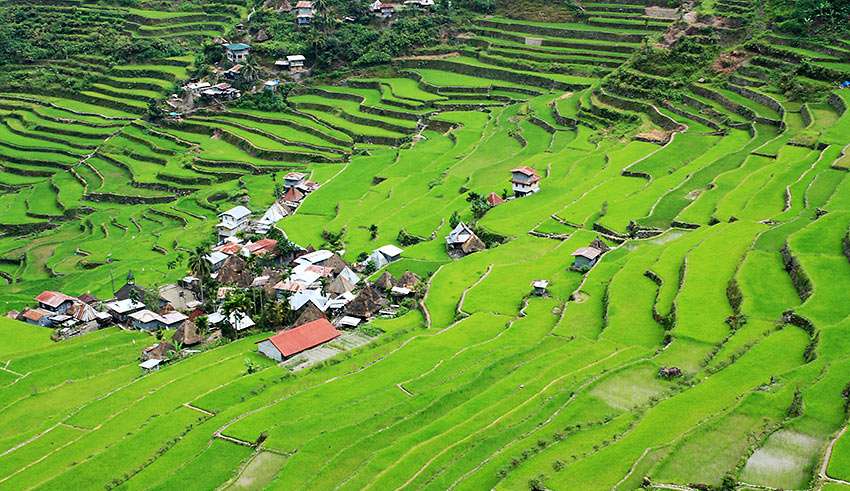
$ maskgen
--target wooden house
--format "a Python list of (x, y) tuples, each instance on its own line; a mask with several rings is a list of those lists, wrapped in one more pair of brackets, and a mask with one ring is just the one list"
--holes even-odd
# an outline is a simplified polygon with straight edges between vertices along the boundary
[(302, 0), (297, 3), (295, 8), (296, 22), (296, 26), (305, 26), (311, 24), (313, 18), (315, 14), (313, 4), (314, 3), (310, 1)]
[(582, 247), (572, 253), (574, 260), (571, 268), (578, 271), (586, 271), (593, 267), (604, 252), (594, 247)]
[(484, 250), (486, 246), (477, 235), (473, 232), (471, 228), (461, 221), (450, 233), (445, 239), (448, 252), (452, 255), (461, 256)]

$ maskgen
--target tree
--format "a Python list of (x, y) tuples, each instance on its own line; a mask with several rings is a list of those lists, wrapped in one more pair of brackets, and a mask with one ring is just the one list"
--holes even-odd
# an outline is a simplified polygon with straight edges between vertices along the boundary
[(201, 302), (204, 303), (204, 281), (211, 275), (211, 266), (206, 257), (207, 255), (207, 250), (206, 245), (200, 245), (190, 252), (187, 259), (188, 263), (188, 267), (195, 276), (199, 278), (200, 288)]
[(378, 226), (375, 224), (369, 225), (369, 229), (371, 240), (375, 240), (377, 238), (378, 234)]
[(236, 326), (231, 325), (231, 316), (237, 319), (240, 315), (246, 315), (253, 310), (253, 300), (243, 291), (234, 291), (227, 296), (221, 306), (221, 311), (225, 318), (222, 330), (222, 335), (229, 339), (235, 339), (237, 336)]
[(450, 227), (453, 229), (460, 223), (460, 217), (458, 212), (454, 211), (450, 217), (449, 222)]

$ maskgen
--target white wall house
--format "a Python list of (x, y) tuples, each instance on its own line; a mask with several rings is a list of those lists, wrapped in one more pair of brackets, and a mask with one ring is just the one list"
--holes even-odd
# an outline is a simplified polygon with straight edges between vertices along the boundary
[(217, 226), (219, 237), (223, 239), (234, 236), (239, 232), (245, 230), (249, 224), (251, 212), (248, 208), (240, 205), (229, 210), (219, 215), (220, 222)]

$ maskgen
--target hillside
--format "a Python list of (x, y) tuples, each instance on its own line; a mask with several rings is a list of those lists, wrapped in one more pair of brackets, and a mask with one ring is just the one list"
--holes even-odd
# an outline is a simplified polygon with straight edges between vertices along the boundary
[[(391, 21), (376, 19), (365, 2), (321, 1), (312, 27), (299, 29), (283, 2), (235, 0), (50, 0), (3, 1), (0, 9), (0, 311), (23, 309), (44, 289), (109, 299), (128, 276), (143, 285), (157, 286), (182, 279), (215, 236), (219, 214), (241, 204), (260, 214), (278, 200), (288, 172), (301, 172), (317, 185), (271, 232), (301, 246), (333, 250), (353, 265), (384, 244), (403, 246), (402, 258), (363, 276), (413, 272), (425, 280), (421, 298), (356, 330), (368, 344), (338, 347), (343, 353), (299, 371), (259, 356), (257, 344), (282, 326), (264, 323), (235, 340), (218, 340), (148, 373), (139, 370), (139, 351), (163, 337), (115, 326), (54, 343), (51, 329), (0, 318), (0, 489), (617, 489), (850, 489), (850, 436), (845, 435), (850, 387), (850, 92), (850, 52), (844, 3), (736, 0), (567, 2), (563, 3), (469, 1), (401, 11)], [(220, 38), (253, 46), (232, 101), (198, 102), (184, 87), (189, 81), (224, 81), (225, 55)], [(470, 224), (485, 249), (467, 255), (447, 250), (445, 239), (460, 221)], [(539, 192), (510, 200), (512, 170), (539, 176)], [(274, 61), (305, 54), (310, 76), (278, 72)], [(261, 88), (272, 77), (285, 81), (275, 93)], [(537, 280), (547, 280), (546, 295), (531, 295)]]

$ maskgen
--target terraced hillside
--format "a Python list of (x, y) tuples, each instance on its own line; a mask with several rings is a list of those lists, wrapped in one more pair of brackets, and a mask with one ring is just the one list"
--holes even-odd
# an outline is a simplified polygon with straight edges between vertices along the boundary
[[(184, 275), (166, 264), (210, 235), (217, 213), (243, 200), (256, 211), (271, 204), (281, 171), (305, 170), (322, 186), (278, 226), (297, 244), (323, 244), (325, 232), (341, 232), (347, 260), (408, 235), (418, 238), (388, 270), (397, 275), (408, 269), (428, 278), (428, 292), (419, 310), (370, 324), (384, 333), (370, 344), (296, 375), (255, 354), (259, 333), (210, 349), (141, 377), (136, 364), (144, 334), (111, 328), (54, 345), (44, 329), (0, 319), (0, 488), (17, 489), (564, 489), (850, 489), (850, 439), (845, 432), (850, 364), (850, 177), (850, 90), (833, 89), (850, 67), (850, 45), (841, 40), (794, 40), (775, 31), (745, 42), (757, 4), (746, 0), (705, 1), (700, 7), (728, 21), (684, 27), (681, 12), (660, 14), (643, 0), (608, 3), (586, 2), (581, 21), (554, 23), (490, 16), (475, 18), (453, 44), (423, 49), (395, 60), (392, 67), (330, 83), (309, 82), (289, 93), (283, 112), (238, 108), (201, 111), (177, 121), (154, 124), (143, 118), (148, 104), (186, 77), (194, 57), (189, 53), (141, 65), (119, 64), (87, 69), (70, 60), (51, 64), (100, 74), (81, 90), (7, 90), (0, 94), (0, 232), (0, 304), (16, 308), (44, 289), (111, 296), (111, 279), (133, 271), (139, 283), (158, 284)], [(139, 37), (195, 39), (216, 35), (237, 19), (200, 11), (171, 11), (155, 1), (137, 9), (63, 4), (41, 7), (58, 16), (72, 9), (93, 9)], [(512, 169), (525, 164), (541, 174), (541, 192), (497, 205), (477, 220), (477, 229), (503, 242), (455, 261), (444, 250), (452, 215), (472, 220), (468, 192), (502, 194)], [(684, 45), (716, 48), (711, 57), (735, 50), (734, 70), (685, 75), (656, 60), (649, 47), (679, 29)], [(611, 248), (586, 274), (571, 270), (572, 252), (598, 238)], [(823, 96), (797, 101), (782, 80), (788, 72)], [(531, 282), (549, 280), (548, 296), (531, 296)], [(246, 374), (246, 357), (257, 369)]]

